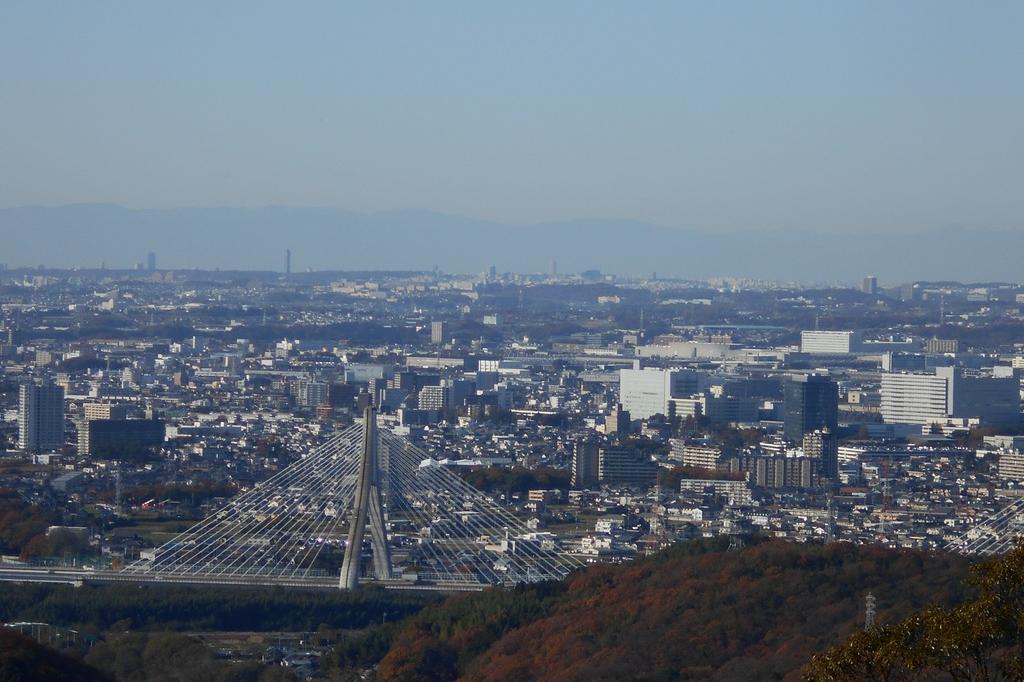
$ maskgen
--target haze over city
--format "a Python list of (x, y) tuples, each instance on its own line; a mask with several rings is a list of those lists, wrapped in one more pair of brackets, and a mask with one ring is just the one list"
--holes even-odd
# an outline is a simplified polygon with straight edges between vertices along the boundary
[[(483, 230), (504, 225), (611, 222), (627, 233), (635, 222), (698, 233), (696, 256), (672, 274), (742, 274), (708, 241), (730, 234), (741, 253), (746, 233), (780, 233), (781, 241), (836, 235), (910, 235), (942, 242), (951, 231), (993, 231), (996, 255), (1019, 247), (1024, 103), (1018, 3), (996, 1), (977, 8), (951, 2), (705, 5), (656, 1), (641, 8), (583, 3), (521, 3), (504, 7), (464, 3), (382, 6), (312, 3), (289, 9), (265, 4), (184, 2), (172, 5), (12, 3), (0, 10), (0, 80), (4, 87), (0, 207), (113, 204), (133, 209), (294, 207), (342, 210), (329, 233), (343, 238), (375, 222), (347, 216), (412, 211), (403, 229), (428, 231), (414, 219), (418, 211), (452, 215)], [(329, 220), (257, 215), (202, 227), (222, 260), (173, 252), (161, 242), (175, 221), (139, 216), (131, 246), (136, 252), (158, 247), (175, 267), (279, 267), (281, 250), (257, 252), (249, 262), (229, 254), (236, 234), (259, 244)], [(83, 248), (46, 260), (21, 220), (72, 232), (94, 220), (66, 209), (37, 219), (20, 212), (0, 212), (8, 265), (98, 266), (103, 248)], [(294, 248), (308, 268), (359, 267), (353, 260), (326, 258), (313, 239)], [(957, 258), (935, 262), (933, 277), (958, 266), (962, 277), (979, 278), (975, 257), (954, 245)], [(788, 263), (771, 277), (819, 280), (824, 272), (792, 273), (799, 263)], [(119, 238), (104, 259), (128, 268), (139, 256), (118, 250)], [(429, 265), (465, 270), (469, 263), (435, 256)], [(640, 263), (624, 263), (619, 271), (640, 273)], [(755, 253), (772, 240), (761, 238), (750, 244)], [(851, 282), (865, 266), (838, 276)], [(581, 257), (580, 268), (606, 265)], [(1008, 262), (996, 277), (1009, 278)]]
[(22, 682), (491, 682), (1024, 680), (1024, 176), (1024, 4), (1007, 2), (557, 2), (477, 3), (17, 2), (0, 4), (0, 681)]

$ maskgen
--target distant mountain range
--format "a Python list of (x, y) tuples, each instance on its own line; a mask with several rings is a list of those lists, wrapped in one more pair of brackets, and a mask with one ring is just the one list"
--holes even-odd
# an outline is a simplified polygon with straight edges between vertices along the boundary
[(156, 251), (160, 268), (245, 269), (284, 270), (285, 248), (291, 248), (293, 270), (427, 270), (436, 266), (447, 272), (478, 273), (493, 265), (500, 271), (548, 272), (554, 259), (563, 273), (595, 269), (621, 275), (664, 275), (698, 279), (728, 275), (781, 281), (855, 283), (868, 274), (877, 275), (883, 287), (913, 280), (1021, 281), (1021, 255), (1024, 251), (1024, 230), (993, 231), (945, 228), (918, 234), (863, 233), (834, 235), (802, 231), (714, 233), (619, 220), (588, 220), (520, 225), (499, 223), (416, 210), (362, 213), (338, 209), (297, 207), (134, 209), (102, 204), (79, 204), (54, 207), (0, 208), (0, 262), (12, 267), (33, 265), (125, 268), (146, 260), (147, 252)]

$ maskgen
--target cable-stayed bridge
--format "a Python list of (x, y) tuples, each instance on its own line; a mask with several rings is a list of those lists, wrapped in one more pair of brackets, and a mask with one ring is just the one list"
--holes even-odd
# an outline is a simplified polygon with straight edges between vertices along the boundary
[(110, 579), (225, 584), (333, 585), (346, 590), (371, 581), (388, 587), (463, 590), (563, 578), (582, 563), (560, 549), (554, 537), (533, 532), (520, 520), (403, 438), (378, 427), (374, 411), (368, 408), (364, 420), (335, 435), (319, 448), (242, 495), (140, 560), (129, 565)]
[(1024, 498), (1019, 498), (991, 515), (980, 519), (962, 535), (959, 541), (950, 546), (952, 550), (967, 555), (986, 557), (1005, 553), (1018, 546), (1024, 539)]

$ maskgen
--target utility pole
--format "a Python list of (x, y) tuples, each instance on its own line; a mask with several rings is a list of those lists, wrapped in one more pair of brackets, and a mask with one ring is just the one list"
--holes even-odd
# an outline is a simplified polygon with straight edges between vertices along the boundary
[(827, 510), (827, 529), (825, 543), (830, 544), (834, 542), (835, 528), (835, 515), (832, 492), (830, 491), (828, 495)]
[(116, 466), (115, 479), (115, 506), (119, 514), (122, 509), (122, 497), (123, 493), (122, 484), (122, 468), (119, 461)]

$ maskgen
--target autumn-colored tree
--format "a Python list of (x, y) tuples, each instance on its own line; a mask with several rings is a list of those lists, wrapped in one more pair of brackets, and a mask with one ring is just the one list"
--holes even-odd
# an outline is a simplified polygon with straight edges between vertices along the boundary
[(957, 682), (983, 682), (991, 680), (1024, 680), (1024, 545), (1001, 557), (989, 560), (974, 567), (968, 582), (976, 592), (974, 597), (952, 607), (931, 606), (894, 624), (882, 625), (854, 634), (844, 643), (813, 659), (805, 672), (805, 680), (811, 682), (821, 680), (905, 680), (932, 679), (941, 673)]
[(837, 543), (825, 546), (803, 546), (784, 542), (751, 540), (741, 552), (725, 552), (727, 539), (684, 543), (659, 554), (623, 565), (596, 565), (574, 574), (562, 583), (531, 585), (512, 591), (494, 590), (452, 598), (411, 618), (398, 632), (377, 671), (380, 680), (424, 679), (493, 682), (512, 680), (558, 680), (797, 679), (814, 653), (857, 630), (862, 620), (863, 594), (870, 589), (879, 599), (879, 616), (891, 620), (902, 618), (936, 598), (945, 605), (964, 601), (960, 586), (969, 562), (960, 557)]

